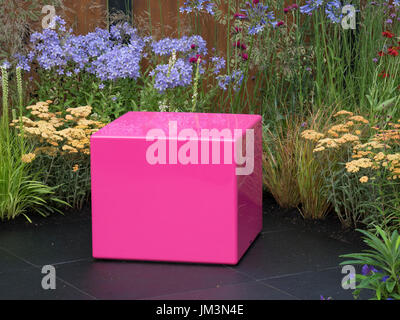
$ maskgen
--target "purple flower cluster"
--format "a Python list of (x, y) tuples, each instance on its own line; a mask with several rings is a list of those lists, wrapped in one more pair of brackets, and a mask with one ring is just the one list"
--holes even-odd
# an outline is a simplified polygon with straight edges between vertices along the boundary
[(217, 77), (218, 83), (221, 89), (226, 90), (228, 85), (232, 84), (233, 86), (234, 91), (235, 91), (239, 90), (244, 78), (243, 72), (240, 70), (236, 70), (238, 71), (233, 71), (231, 75), (222, 75)]
[(301, 13), (311, 15), (313, 11), (317, 9), (322, 6), (323, 6), (324, 1), (322, 0), (307, 0), (306, 3), (306, 5), (300, 7), (300, 11)]
[(211, 62), (213, 63), (213, 73), (215, 74), (219, 74), (221, 70), (225, 68), (226, 64), (226, 62), (224, 58), (215, 56), (211, 58)]
[(211, 1), (207, 0), (190, 0), (184, 2), (184, 6), (180, 8), (180, 12), (183, 13), (191, 13), (195, 11), (201, 12), (203, 10), (212, 15), (216, 14), (215, 13), (214, 9), (215, 9), (216, 4)]
[(261, 33), (264, 29), (268, 23), (275, 27), (277, 23), (275, 19), (274, 13), (272, 11), (268, 12), (268, 5), (264, 5), (258, 1), (254, 1), (251, 3), (246, 1), (247, 9), (241, 9), (242, 13), (237, 13), (235, 16), (236, 18), (248, 20), (250, 22), (250, 26), (248, 31), (250, 35)]
[(17, 55), (18, 64), (24, 71), (30, 71), (30, 65), (35, 60), (42, 69), (49, 70), (53, 70), (60, 75), (72, 76), (71, 68), (77, 75), (80, 71), (84, 71), (94, 74), (102, 80), (114, 80), (129, 77), (135, 79), (140, 76), (140, 62), (142, 58), (145, 45), (148, 39), (143, 39), (139, 37), (136, 30), (127, 24), (111, 27), (110, 31), (98, 28), (93, 32), (83, 35), (74, 36), (71, 32), (66, 32), (64, 19), (56, 18), (57, 30), (45, 29), (40, 33), (33, 33), (30, 40), (34, 48), (27, 56)]
[(163, 92), (167, 89), (181, 86), (184, 87), (189, 85), (192, 83), (193, 67), (187, 60), (180, 58), (175, 63), (172, 67), (168, 64), (161, 64), (157, 66), (154, 70), (150, 72), (150, 76), (155, 76), (155, 82), (154, 87), (161, 92)]
[(301, 6), (300, 8), (300, 12), (304, 14), (311, 15), (312, 15), (313, 11), (314, 11), (320, 8), (325, 8), (325, 12), (327, 17), (331, 22), (335, 23), (339, 23), (342, 21), (343, 17), (342, 9), (344, 6), (340, 0), (334, 0), (326, 2), (325, 0), (307, 0), (305, 5)]
[(194, 55), (198, 54), (201, 55), (207, 55), (207, 43), (201, 36), (195, 35), (190, 37), (185, 36), (179, 39), (165, 38), (159, 41), (152, 43), (152, 48), (153, 52), (157, 55), (163, 56), (167, 56), (172, 54), (174, 49), (176, 53), (180, 53)]
[(327, 3), (325, 8), (325, 12), (328, 18), (329, 19), (333, 22), (335, 23), (339, 23), (341, 22), (343, 18), (342, 9), (342, 5), (340, 1), (338, 0), (334, 0)]

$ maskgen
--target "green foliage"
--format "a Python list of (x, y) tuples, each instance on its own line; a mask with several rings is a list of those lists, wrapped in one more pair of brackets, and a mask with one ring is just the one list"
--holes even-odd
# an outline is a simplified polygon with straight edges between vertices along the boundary
[(74, 156), (61, 156), (61, 155), (53, 157), (45, 154), (37, 155), (31, 166), (31, 171), (38, 173), (37, 178), (46, 185), (53, 187), (55, 196), (63, 201), (58, 203), (57, 207), (60, 209), (64, 209), (69, 206), (75, 209), (81, 209), (90, 202), (91, 186), (90, 163), (90, 157), (86, 155), (81, 154)]
[(31, 173), (29, 164), (22, 160), (23, 156), (28, 153), (30, 148), (24, 139), (23, 135), (18, 135), (9, 128), (8, 111), (8, 72), (2, 67), (3, 114), (0, 123), (0, 216), (0, 220), (8, 220), (13, 219), (19, 215), (23, 215), (30, 221), (28, 214), (31, 212), (36, 212), (44, 216), (57, 210), (53, 206), (55, 203), (67, 205), (65, 203), (54, 196), (55, 188), (47, 186), (37, 179), (38, 171), (34, 174)]
[(353, 293), (357, 299), (362, 289), (370, 290), (374, 291), (375, 295), (374, 300), (386, 300), (390, 299), (400, 300), (400, 237), (397, 230), (391, 233), (386, 232), (377, 225), (375, 230), (376, 234), (362, 230), (358, 230), (364, 235), (364, 242), (368, 245), (369, 249), (363, 251), (363, 253), (346, 254), (341, 256), (342, 258), (351, 259), (341, 263), (341, 265), (349, 265), (354, 264), (363, 266), (362, 274), (356, 274), (356, 289)]

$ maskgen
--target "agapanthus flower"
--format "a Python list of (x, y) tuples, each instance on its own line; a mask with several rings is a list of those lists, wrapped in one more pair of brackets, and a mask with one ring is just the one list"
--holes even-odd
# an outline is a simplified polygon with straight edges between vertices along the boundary
[(306, 14), (311, 15), (313, 11), (317, 9), (321, 6), (323, 5), (323, 0), (307, 0), (306, 3), (306, 5), (300, 7), (300, 12)]
[(268, 11), (268, 5), (264, 5), (260, 3), (255, 4), (253, 3), (246, 2), (247, 8), (242, 10), (249, 21), (250, 25), (248, 32), (251, 36), (259, 33), (263, 31), (268, 22), (273, 26), (277, 25), (273, 11)]
[(140, 68), (141, 54), (142, 48), (131, 44), (127, 46), (122, 46), (122, 45), (114, 47), (113, 49), (105, 53), (92, 63), (94, 70), (93, 70), (97, 77), (103, 81), (108, 80), (114, 80), (122, 78), (126, 78), (137, 79), (140, 75)]
[(195, 52), (195, 54), (207, 55), (207, 43), (201, 36), (196, 35), (189, 37), (186, 36), (178, 39), (165, 38), (159, 41), (155, 42), (151, 44), (153, 51), (156, 55), (165, 56), (171, 55), (174, 49), (176, 53), (193, 54), (193, 49)]
[(325, 12), (327, 15), (328, 19), (335, 23), (339, 23), (341, 22), (343, 18), (342, 9), (342, 5), (340, 1), (338, 0), (334, 0), (327, 3), (325, 8)]
[(218, 57), (216, 56), (211, 58), (211, 62), (213, 63), (213, 73), (215, 74), (219, 74), (221, 70), (225, 68), (226, 64), (226, 62), (224, 58), (222, 57)]
[(216, 5), (214, 2), (207, 0), (188, 0), (190, 1), (185, 1), (183, 7), (180, 8), (180, 12), (183, 13), (190, 13), (195, 11), (200, 12), (204, 10), (208, 13), (212, 15), (216, 14), (215, 13), (215, 9)]
[(186, 87), (192, 83), (193, 65), (181, 58), (176, 61), (171, 70), (169, 64), (162, 64), (157, 66), (154, 70), (150, 72), (150, 76), (155, 76), (155, 82), (154, 87), (161, 92), (164, 92), (166, 89), (178, 87)]
[[(33, 33), (30, 40), (33, 46), (33, 50), (25, 57), (19, 57), (18, 62), (21, 67), (25, 70), (30, 69), (29, 65), (35, 58), (39, 66), (46, 70), (54, 69), (59, 75), (73, 76), (71, 71), (65, 71), (66, 66), (71, 67), (75, 74), (85, 71), (96, 75), (103, 80), (106, 80), (129, 77), (136, 78), (139, 72), (139, 62), (142, 57), (142, 52), (145, 45), (148, 40), (142, 38), (137, 34), (137, 30), (126, 23), (116, 26), (112, 26), (109, 31), (104, 29), (96, 28), (96, 30), (85, 35), (74, 35), (69, 32), (61, 33), (57, 31), (49, 29), (45, 29), (40, 33)], [(66, 23), (59, 17), (57, 24), (62, 26)], [(124, 72), (123, 65), (119, 66), (118, 63), (124, 63), (128, 66)]]
[(242, 71), (240, 70), (236, 70), (238, 71), (233, 71), (231, 75), (226, 75), (218, 76), (217, 78), (219, 87), (224, 90), (227, 90), (228, 85), (233, 85), (234, 92), (235, 91), (239, 90), (242, 84), (244, 76)]

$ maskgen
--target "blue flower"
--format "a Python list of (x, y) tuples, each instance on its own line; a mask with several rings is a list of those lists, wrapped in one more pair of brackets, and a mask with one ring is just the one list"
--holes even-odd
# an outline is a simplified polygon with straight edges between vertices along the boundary
[(362, 275), (366, 276), (371, 274), (379, 272), (379, 271), (372, 266), (368, 266), (366, 263), (362, 268)]
[(254, 35), (262, 32), (267, 24), (268, 23), (275, 27), (276, 23), (274, 14), (272, 11), (268, 11), (268, 5), (263, 5), (262, 3), (258, 3), (252, 2), (253, 3), (246, 2), (248, 9), (242, 9), (243, 14), (249, 22), (250, 24), (248, 31), (249, 35)]
[(211, 60), (214, 65), (213, 72), (214, 74), (218, 74), (220, 71), (220, 70), (225, 68), (226, 64), (226, 62), (224, 58), (215, 56), (216, 57), (212, 57)]
[(190, 54), (193, 55), (194, 54), (207, 55), (208, 50), (207, 49), (207, 43), (201, 36), (195, 35), (187, 38), (187, 36), (177, 39), (165, 38), (159, 41), (155, 42), (151, 44), (153, 51), (156, 55), (167, 56), (171, 55), (174, 49), (176, 53)]
[(1, 66), (1, 68), (6, 69), (6, 70), (10, 68), (11, 66), (11, 65), (6, 59)]
[(311, 15), (313, 11), (317, 9), (321, 6), (323, 5), (323, 0), (307, 0), (306, 3), (306, 5), (300, 7), (300, 12), (306, 14)]
[(243, 72), (240, 70), (236, 70), (238, 71), (233, 71), (231, 75), (222, 75), (217, 77), (219, 87), (225, 91), (226, 90), (228, 85), (233, 84), (233, 88), (235, 92), (236, 91), (239, 90), (244, 78)]
[(335, 23), (339, 23), (341, 22), (343, 18), (342, 9), (342, 5), (340, 1), (338, 0), (333, 0), (335, 1), (328, 2), (326, 5), (325, 12), (330, 20)]
[(180, 12), (183, 13), (191, 13), (195, 11), (199, 12), (203, 10), (212, 15), (216, 14), (215, 13), (214, 9), (216, 5), (216, 4), (211, 1), (207, 0), (190, 0), (184, 2), (184, 6), (180, 8)]
[(166, 89), (178, 87), (186, 87), (192, 83), (193, 65), (188, 62), (181, 58), (177, 60), (172, 68), (170, 68), (169, 64), (162, 64), (157, 66), (154, 70), (150, 72), (150, 76), (155, 76), (155, 82), (154, 87), (160, 92), (164, 92)]

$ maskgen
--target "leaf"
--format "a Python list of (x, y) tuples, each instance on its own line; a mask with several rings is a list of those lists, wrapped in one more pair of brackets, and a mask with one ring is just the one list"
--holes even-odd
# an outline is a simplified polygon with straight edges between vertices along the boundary
[(392, 293), (394, 288), (396, 284), (396, 282), (392, 280), (388, 279), (386, 282), (386, 288), (389, 293)]

